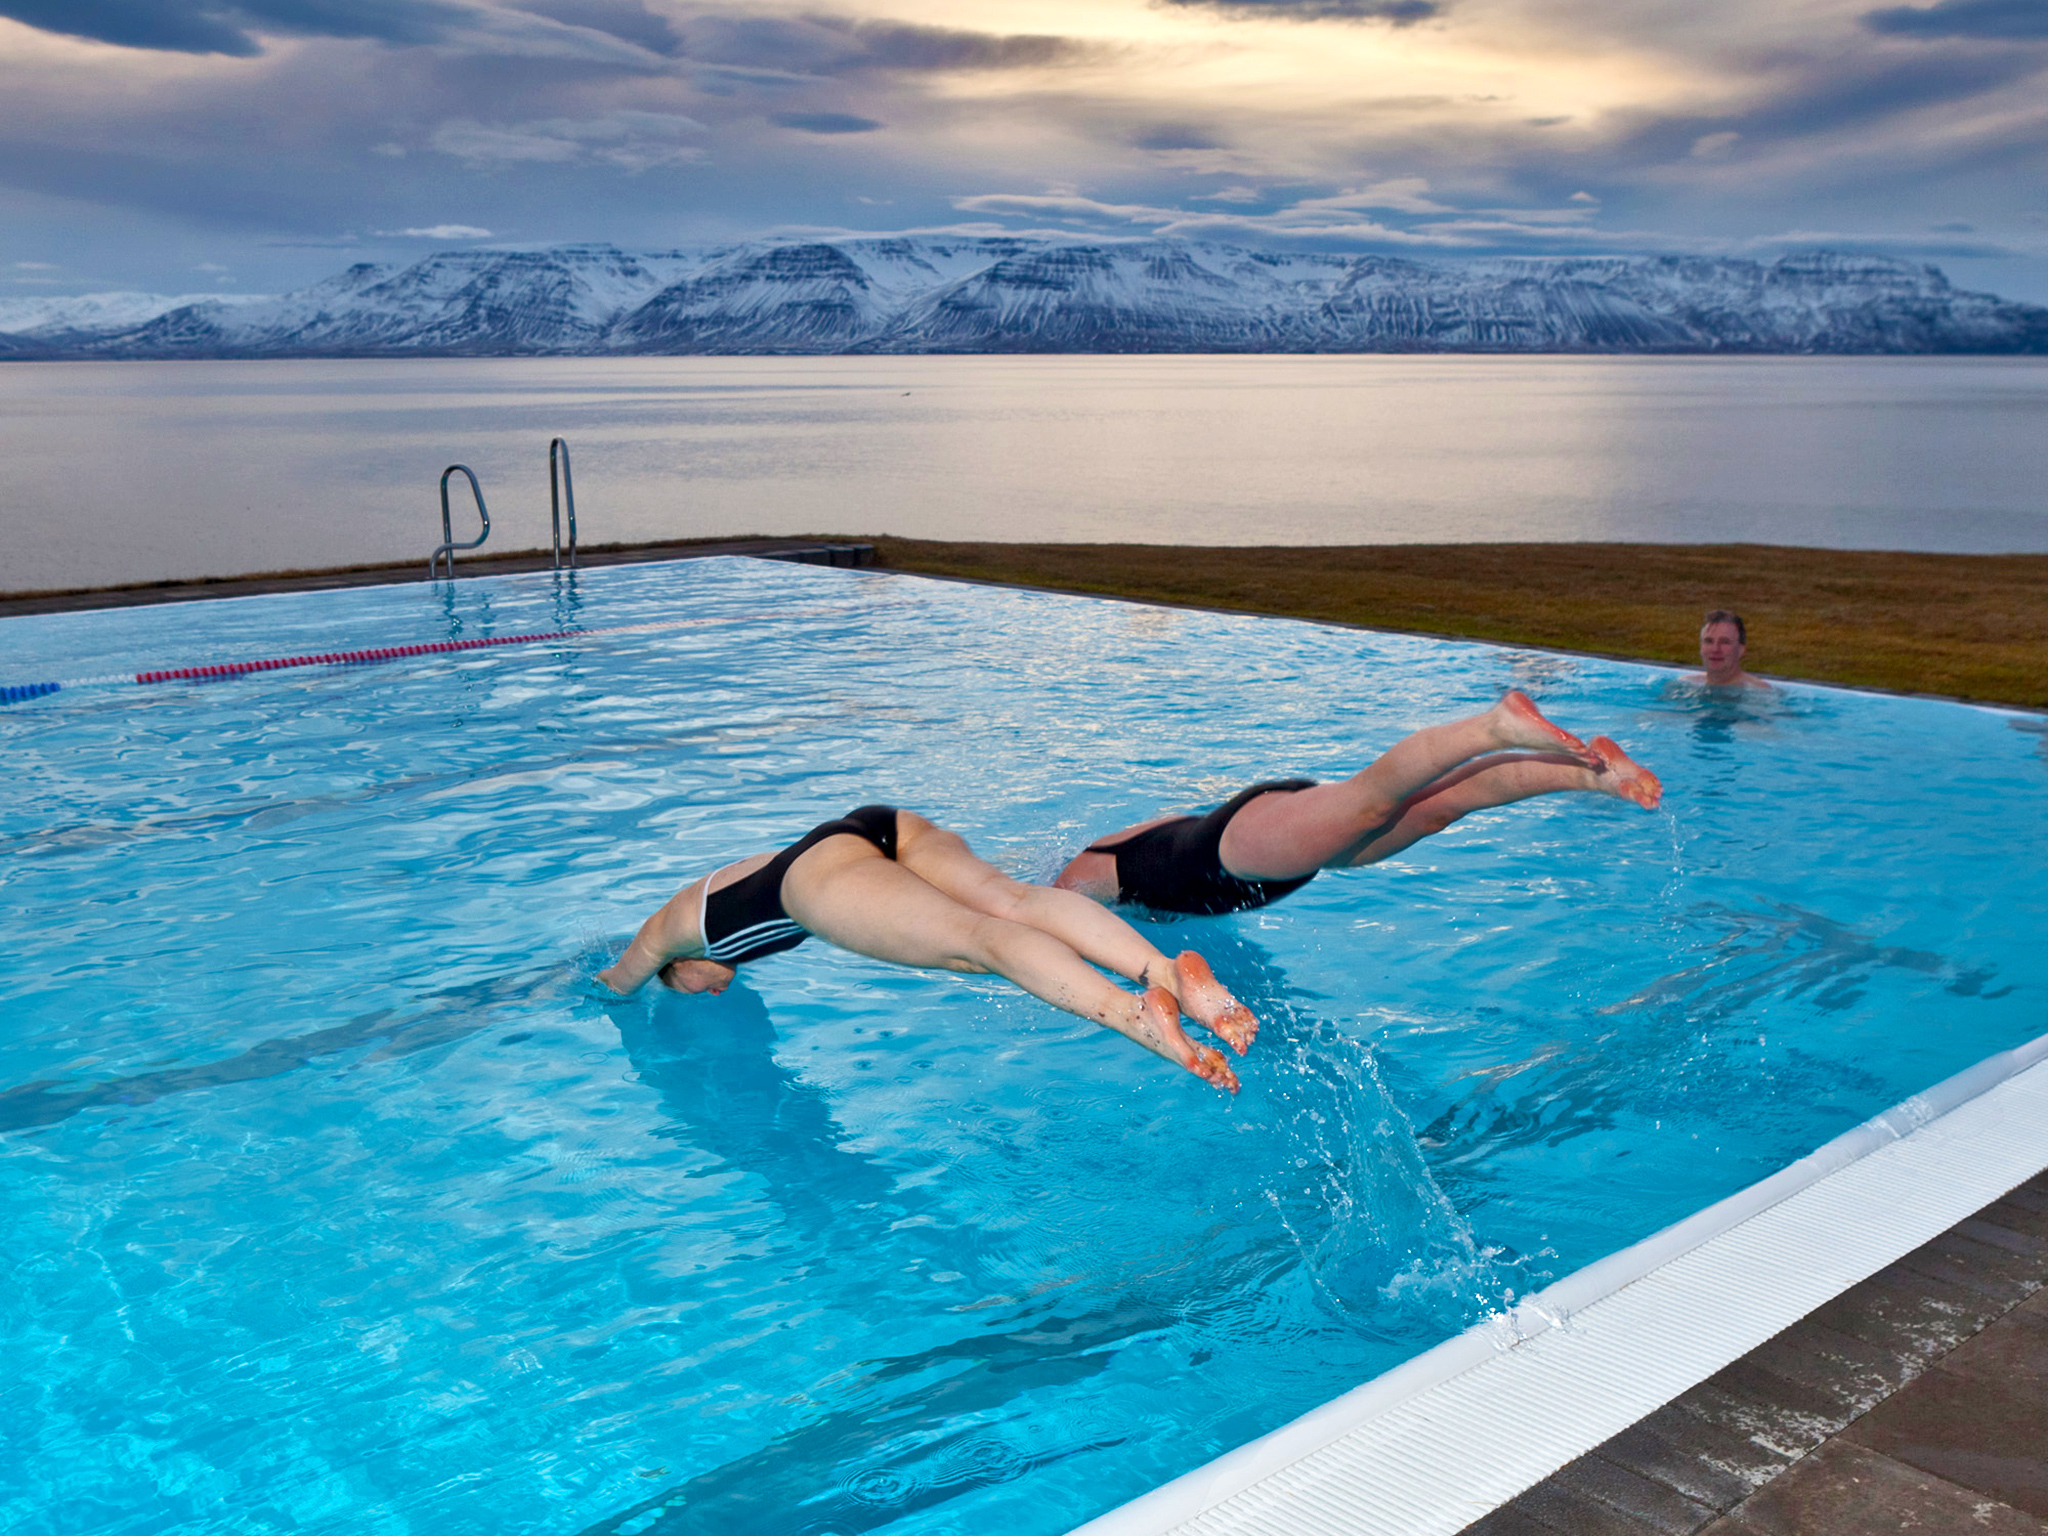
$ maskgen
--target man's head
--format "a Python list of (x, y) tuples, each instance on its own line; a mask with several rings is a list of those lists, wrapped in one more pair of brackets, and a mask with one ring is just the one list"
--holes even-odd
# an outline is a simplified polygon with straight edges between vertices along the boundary
[(1716, 609), (1706, 614), (1700, 633), (1700, 655), (1709, 685), (1734, 681), (1742, 677), (1746, 643), (1746, 628), (1740, 615), (1728, 609)]

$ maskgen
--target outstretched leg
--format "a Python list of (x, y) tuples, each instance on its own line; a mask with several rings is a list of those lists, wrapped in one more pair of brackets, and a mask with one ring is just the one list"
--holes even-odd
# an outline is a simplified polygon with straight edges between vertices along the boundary
[(1606, 793), (1653, 809), (1661, 800), (1661, 785), (1652, 772), (1631, 760), (1610, 738), (1598, 737), (1589, 746), (1602, 766), (1590, 769), (1574, 757), (1557, 754), (1503, 754), (1464, 765), (1411, 796), (1393, 817), (1358, 842), (1343, 862), (1354, 867), (1378, 862), (1445, 828), (1470, 812), (1564, 791)]
[(1598, 763), (1592, 749), (1545, 718), (1524, 693), (1513, 689), (1484, 714), (1414, 731), (1349, 780), (1293, 792), (1262, 795), (1243, 807), (1225, 830), (1220, 852), (1224, 866), (1232, 874), (1244, 879), (1295, 880), (1325, 867), (1347, 863), (1349, 850), (1399, 816), (1410, 799), (1464, 764), (1489, 754), (1520, 750), (1553, 753), (1591, 768)]
[(834, 838), (816, 846), (792, 864), (781, 888), (786, 911), (806, 929), (844, 948), (905, 966), (1000, 974), (1047, 1003), (1110, 1028), (1219, 1087), (1235, 1092), (1239, 1083), (1220, 1051), (1194, 1043), (1181, 1028), (1175, 996), (1163, 985), (1149, 986), (1137, 997), (1110, 983), (1072, 947), (1040, 928), (974, 911), (906, 867), (848, 839)]
[(1245, 1055), (1259, 1028), (1253, 1016), (1216, 980), (1203, 959), (1190, 950), (1171, 961), (1130, 924), (1079, 892), (1018, 882), (974, 854), (964, 839), (913, 813), (898, 810), (898, 862), (955, 901), (975, 912), (1035, 928), (1056, 938), (1088, 961), (1147, 986), (1164, 987), (1189, 1015)]

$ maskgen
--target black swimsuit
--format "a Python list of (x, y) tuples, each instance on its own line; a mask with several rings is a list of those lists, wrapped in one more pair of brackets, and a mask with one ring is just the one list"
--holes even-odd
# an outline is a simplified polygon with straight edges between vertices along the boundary
[(781, 886), (788, 870), (798, 857), (825, 838), (846, 833), (865, 838), (890, 860), (897, 858), (897, 811), (891, 806), (871, 805), (858, 808), (841, 818), (821, 824), (756, 871), (714, 892), (707, 886), (700, 910), (700, 929), (707, 959), (734, 966), (797, 946), (810, 934), (787, 915), (781, 900)]
[(1220, 859), (1220, 840), (1229, 822), (1247, 803), (1265, 793), (1297, 791), (1315, 786), (1314, 780), (1290, 779), (1253, 784), (1207, 815), (1177, 817), (1112, 844), (1093, 843), (1087, 851), (1114, 855), (1120, 900), (1170, 912), (1204, 915), (1224, 914), (1263, 906), (1306, 884), (1313, 874), (1290, 880), (1246, 880), (1228, 873)]

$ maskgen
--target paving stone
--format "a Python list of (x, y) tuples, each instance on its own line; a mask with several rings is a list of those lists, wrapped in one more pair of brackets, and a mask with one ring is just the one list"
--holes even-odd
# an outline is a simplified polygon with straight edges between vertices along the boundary
[(2028, 1271), (2037, 1282), (2048, 1273), (2048, 1238), (2009, 1222), (2001, 1222), (1989, 1211), (1957, 1223), (1952, 1230), (1970, 1238), (2024, 1256), (2028, 1261)]
[(1758, 1469), (1774, 1464), (1777, 1471), (1810, 1452), (1827, 1434), (1824, 1428), (1771, 1402), (1758, 1399), (1721, 1381), (1719, 1375), (1683, 1393), (1676, 1403), (1736, 1438), (1748, 1442), (1755, 1450)]
[(1691, 1499), (1675, 1490), (1602, 1456), (1596, 1451), (1562, 1468), (1553, 1478), (1558, 1484), (1612, 1507), (1663, 1536), (1690, 1536), (1719, 1514), (1717, 1507)]
[(1845, 1441), (1834, 1441), (1761, 1490), (1729, 1516), (1706, 1528), (1706, 1536), (1889, 1536), (1906, 1532), (1927, 1536), (2041, 1536), (2048, 1528), (2032, 1516)]
[(1557, 1536), (1551, 1528), (1543, 1525), (1511, 1503), (1498, 1508), (1463, 1530), (1459, 1536)]
[(1940, 1278), (1959, 1287), (1974, 1291), (2002, 1304), (2001, 1311), (2026, 1299), (2038, 1286), (2039, 1278), (2028, 1258), (1965, 1236), (1952, 1229), (1903, 1257), (1898, 1267)]
[(1773, 1416), (1770, 1422), (1806, 1437), (1803, 1442), (1773, 1441), (1785, 1444), (1803, 1444), (1806, 1450), (1826, 1436), (1837, 1432), (1860, 1413), (1845, 1394), (1792, 1381), (1763, 1364), (1760, 1350), (1730, 1364), (1709, 1379), (1713, 1384), (1769, 1407)]
[(1939, 1369), (1968, 1378), (1986, 1378), (2038, 1391), (2048, 1405), (2048, 1310), (2034, 1312), (2023, 1306), (2002, 1318), (1940, 1362)]
[(2048, 1236), (2048, 1195), (2036, 1194), (2022, 1186), (1978, 1213), (1979, 1218), (2038, 1236)]
[(1990, 1373), (1996, 1361), (1985, 1359), (1966, 1374), (1937, 1367), (1851, 1425), (1844, 1439), (2042, 1518), (2048, 1518), (2048, 1391), (2040, 1382), (2010, 1381)]
[(1511, 1504), (1514, 1509), (1561, 1536), (1666, 1536), (1665, 1529), (1633, 1516), (1560, 1481), (1555, 1475), (1518, 1496)]
[(1979, 1294), (1892, 1265), (1809, 1314), (1812, 1322), (1931, 1363), (1973, 1335), (2002, 1312), (2000, 1306)]
[(1846, 1423), (1892, 1393), (1925, 1368), (1923, 1361), (1803, 1320), (1752, 1351), (1749, 1360), (1772, 1373), (1794, 1381), (1837, 1403)]
[(1779, 1458), (1767, 1456), (1751, 1441), (1692, 1414), (1667, 1408), (1628, 1428), (1598, 1447), (1595, 1454), (1656, 1482), (1717, 1513), (1733, 1508), (1784, 1465)]

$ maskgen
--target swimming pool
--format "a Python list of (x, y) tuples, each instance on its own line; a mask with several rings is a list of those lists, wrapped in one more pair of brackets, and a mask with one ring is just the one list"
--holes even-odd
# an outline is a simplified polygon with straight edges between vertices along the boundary
[[(587, 572), (566, 590), (539, 576), (4, 621), (6, 683), (579, 627), (677, 626), (220, 682), (68, 691), (0, 710), (12, 794), (0, 818), (0, 1216), (15, 1237), (0, 1326), (14, 1369), (0, 1395), (0, 1511), (22, 1531), (1060, 1532), (1432, 1345), (1500, 1304), (1734, 1191), (1961, 1066), (2041, 1033), (2044, 738), (2029, 717), (1816, 689), (1743, 710), (1690, 697), (1648, 667), (743, 560)], [(1477, 816), (1395, 863), (1318, 882), (1267, 911), (1175, 925), (1267, 1021), (1235, 1101), (992, 980), (899, 972), (813, 944), (763, 964), (724, 997), (593, 1002), (583, 982), (647, 909), (700, 870), (874, 798), (925, 809), (1014, 873), (1043, 876), (1089, 834), (1274, 773), (1342, 774), (1414, 726), (1483, 705), (1513, 681), (1577, 731), (1613, 733), (1665, 777), (1667, 815), (1571, 796)]]

